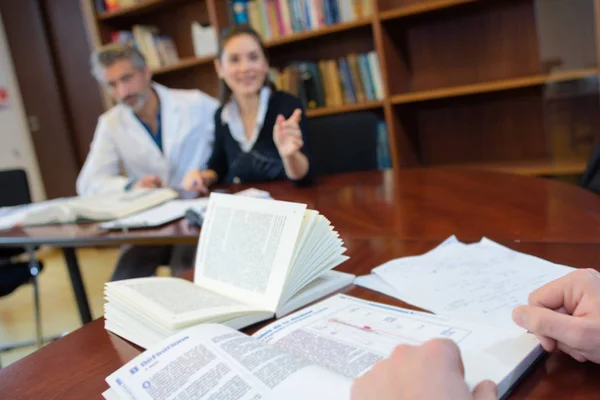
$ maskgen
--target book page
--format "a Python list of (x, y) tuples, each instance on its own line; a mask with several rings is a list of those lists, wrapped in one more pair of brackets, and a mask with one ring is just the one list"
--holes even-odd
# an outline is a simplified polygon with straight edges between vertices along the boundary
[(536, 289), (553, 280), (568, 274), (573, 268), (552, 263), (548, 261), (512, 250), (486, 239), (478, 243), (467, 245), (461, 243), (447, 244), (421, 256), (403, 258), (390, 261), (372, 271), (395, 290), (398, 298), (441, 315), (472, 321), (492, 326), (525, 332), (512, 321), (512, 311), (517, 305), (527, 304), (529, 294)]
[(265, 311), (231, 298), (208, 290), (183, 279), (162, 277), (150, 277), (111, 282), (107, 283), (105, 292), (108, 304), (114, 303), (127, 304), (130, 308), (139, 312), (139, 318), (144, 319), (154, 325), (172, 330), (186, 326), (195, 321), (213, 320), (220, 316), (258, 311)]
[(541, 352), (541, 348), (533, 335), (521, 334), (462, 321), (370, 302), (344, 295), (337, 295), (279, 320), (256, 332), (253, 336), (288, 353), (295, 354), (325, 368), (352, 379), (365, 374), (377, 361), (389, 356), (395, 347), (401, 344), (418, 345), (435, 338), (447, 338), (456, 342), (465, 358), (465, 377), (468, 384), (473, 385), (485, 379), (490, 379), (503, 384), (502, 389), (507, 391), (513, 379), (518, 379), (512, 373), (525, 363), (531, 363)]
[[(110, 387), (121, 399), (156, 400), (197, 400), (206, 399), (239, 400), (278, 399), (284, 398), (343, 399), (349, 396), (351, 381), (316, 366), (301, 358), (284, 352), (222, 325), (206, 324), (190, 328), (152, 347), (109, 376), (106, 380)], [(318, 380), (318, 388), (305, 382)]]
[(210, 290), (230, 296), (240, 301), (272, 311), (276, 309), (285, 282), (306, 207), (302, 204), (251, 198), (213, 193), (210, 198), (208, 207), (200, 238), (195, 266), (195, 283)]

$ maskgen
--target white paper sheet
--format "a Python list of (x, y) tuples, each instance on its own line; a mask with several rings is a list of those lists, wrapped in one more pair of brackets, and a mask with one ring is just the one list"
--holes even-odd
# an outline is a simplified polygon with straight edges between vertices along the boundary
[(395, 290), (396, 297), (441, 315), (498, 327), (515, 330), (522, 330), (512, 322), (512, 311), (516, 306), (527, 303), (528, 297), (531, 292), (549, 282), (570, 273), (573, 268), (552, 263), (548, 261), (512, 250), (486, 239), (478, 243), (467, 245), (456, 243), (438, 247), (433, 251), (421, 256), (404, 258), (390, 261), (374, 269), (374, 273)]

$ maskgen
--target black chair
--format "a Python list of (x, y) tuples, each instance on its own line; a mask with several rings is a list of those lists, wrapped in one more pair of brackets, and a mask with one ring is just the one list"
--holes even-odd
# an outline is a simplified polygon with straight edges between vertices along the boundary
[(368, 112), (359, 112), (354, 113), (314, 118), (307, 120), (309, 133), (308, 138), (308, 146), (311, 153), (314, 170), (317, 176), (339, 173), (357, 171), (374, 170), (378, 168), (377, 159), (377, 136), (378, 124), (380, 119), (376, 114)]
[(600, 142), (595, 147), (589, 160), (585, 171), (581, 181), (581, 186), (584, 188), (594, 192), (600, 195)]
[[(37, 277), (43, 267), (42, 263), (35, 257), (35, 250), (34, 246), (26, 248), (16, 247), (0, 247), (0, 297), (8, 295), (24, 284), (32, 283), (34, 288), (34, 296), (36, 331), (36, 336), (35, 340), (0, 345), (0, 351), (5, 351), (20, 347), (29, 346), (35, 344), (40, 348), (44, 340), (42, 336), (41, 325), (38, 282)], [(6, 170), (0, 172), (0, 207), (16, 206), (30, 203), (31, 199), (27, 177), (25, 170)], [(28, 261), (15, 261), (14, 257), (28, 254)]]

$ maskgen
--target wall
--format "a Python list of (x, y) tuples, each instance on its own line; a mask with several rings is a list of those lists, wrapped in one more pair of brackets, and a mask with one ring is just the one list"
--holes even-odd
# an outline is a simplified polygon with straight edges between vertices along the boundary
[(5, 86), (8, 91), (9, 98), (7, 107), (0, 108), (0, 169), (17, 168), (24, 168), (27, 172), (32, 196), (34, 201), (39, 201), (45, 199), (45, 193), (25, 113), (15, 74), (11, 56), (9, 51), (1, 15), (0, 16), (0, 87)]

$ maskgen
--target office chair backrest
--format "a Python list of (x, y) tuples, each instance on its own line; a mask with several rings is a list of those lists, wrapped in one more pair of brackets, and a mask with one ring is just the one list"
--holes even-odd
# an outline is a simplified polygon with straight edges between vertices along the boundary
[(27, 176), (25, 171), (21, 169), (15, 169), (13, 170), (8, 170), (0, 171), (0, 207), (13, 206), (31, 203), (31, 199)]
[(315, 118), (311, 118), (307, 121), (309, 132), (308, 136), (313, 165), (317, 175), (323, 175), (354, 171), (373, 170), (377, 169), (377, 128), (379, 120), (376, 114), (368, 112), (360, 112)]

